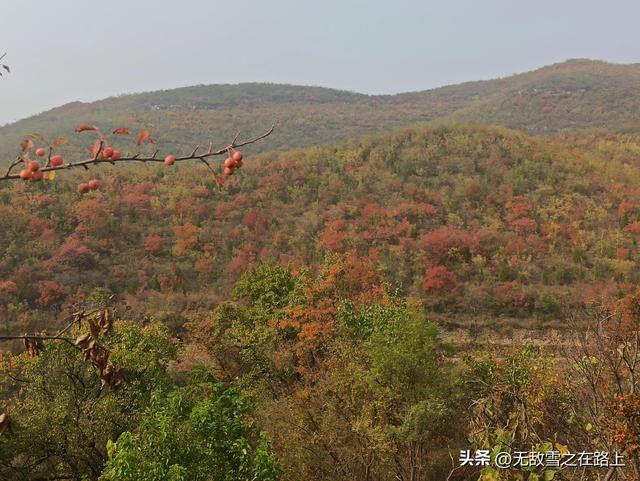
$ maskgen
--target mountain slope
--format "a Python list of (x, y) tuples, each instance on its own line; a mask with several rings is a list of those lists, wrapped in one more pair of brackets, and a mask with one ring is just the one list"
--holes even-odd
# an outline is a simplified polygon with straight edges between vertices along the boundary
[(496, 123), (537, 133), (590, 127), (617, 128), (637, 123), (640, 104), (640, 64), (626, 65), (617, 65), (587, 60), (572, 60), (528, 73), (514, 76), (499, 82), (499, 87), (482, 98), (456, 111), (452, 117), (467, 122)]
[(587, 60), (573, 60), (507, 78), (467, 83), (420, 92), (379, 96), (372, 96), (323, 88), (268, 84), (210, 85), (120, 96), (91, 103), (75, 102), (0, 128), (0, 153), (3, 158), (11, 157), (24, 134), (35, 131), (48, 136), (68, 135), (73, 139), (66, 150), (78, 152), (85, 148), (86, 138), (81, 141), (71, 134), (78, 122), (91, 122), (107, 129), (123, 126), (150, 128), (166, 151), (187, 151), (197, 143), (211, 141), (221, 146), (239, 131), (246, 136), (262, 132), (275, 121), (279, 124), (278, 134), (255, 148), (264, 151), (321, 144), (418, 122), (427, 122), (442, 119), (478, 123), (496, 123), (534, 133), (552, 132), (567, 129), (602, 127), (616, 129), (635, 124), (640, 106), (640, 64), (617, 65)]
[[(245, 269), (258, 262), (282, 263), (314, 271), (329, 256), (354, 256), (369, 263), (389, 282), (448, 320), (516, 318), (521, 326), (533, 319), (552, 320), (560, 316), (560, 308), (573, 308), (595, 295), (616, 294), (639, 282), (640, 237), (640, 135), (591, 133), (539, 138), (501, 127), (410, 128), (336, 145), (265, 154), (253, 158), (219, 190), (202, 165), (193, 168), (159, 167), (126, 171), (109, 167), (57, 177), (55, 181), (36, 184), (17, 182), (0, 189), (0, 215), (4, 220), (0, 241), (0, 309), (9, 330), (29, 330), (34, 322), (47, 322), (99, 287), (126, 298), (135, 315), (151, 315), (177, 327), (230, 296), (231, 287)], [(105, 188), (86, 195), (77, 194), (76, 181), (91, 174), (105, 177)]]

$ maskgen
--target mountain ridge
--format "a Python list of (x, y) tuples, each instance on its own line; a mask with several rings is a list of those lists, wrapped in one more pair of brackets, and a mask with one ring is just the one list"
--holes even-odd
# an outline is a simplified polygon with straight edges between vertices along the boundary
[[(78, 122), (91, 122), (107, 130), (118, 127), (149, 128), (161, 142), (159, 146), (175, 151), (209, 140), (225, 142), (239, 131), (247, 136), (262, 131), (274, 122), (281, 124), (277, 134), (257, 148), (263, 151), (330, 143), (352, 137), (391, 129), (415, 123), (445, 120), (467, 123), (498, 124), (536, 134), (588, 128), (607, 128), (615, 130), (637, 124), (636, 112), (640, 109), (640, 64), (615, 64), (597, 60), (572, 59), (527, 72), (490, 80), (472, 81), (425, 90), (395, 94), (373, 95), (324, 87), (254, 82), (235, 84), (200, 85), (116, 96), (92, 102), (71, 102), (0, 128), (0, 152), (5, 158), (14, 152), (25, 133), (36, 131), (48, 137), (69, 134)], [(86, 137), (72, 140), (67, 148), (74, 154), (81, 153)], [(210, 132), (215, 132), (216, 139), (210, 139)]]
[(167, 93), (183, 90), (187, 90), (203, 88), (230, 88), (250, 86), (283, 87), (295, 89), (316, 90), (330, 92), (338, 94), (346, 94), (363, 98), (383, 98), (398, 97), (431, 92), (470, 85), (511, 79), (535, 73), (548, 71), (561, 70), (565, 68), (576, 66), (595, 66), (631, 68), (640, 68), (640, 62), (627, 64), (610, 62), (596, 59), (582, 58), (571, 58), (562, 62), (558, 62), (527, 71), (488, 79), (472, 80), (425, 89), (412, 91), (405, 91), (389, 94), (370, 94), (353, 90), (324, 86), (287, 83), (254, 81), (250, 82), (201, 84), (179, 87), (145, 91), (122, 93), (87, 102), (78, 100), (72, 101), (0, 126), (0, 129), (25, 121), (38, 116), (70, 107), (80, 107), (89, 106), (116, 99)]

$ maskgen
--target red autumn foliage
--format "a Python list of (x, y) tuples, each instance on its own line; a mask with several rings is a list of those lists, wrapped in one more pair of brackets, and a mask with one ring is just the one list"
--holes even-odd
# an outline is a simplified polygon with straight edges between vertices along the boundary
[(256, 209), (252, 209), (244, 214), (241, 224), (249, 228), (257, 235), (262, 235), (267, 232), (268, 227), (268, 223), (267, 219), (261, 212)]
[(357, 307), (364, 304), (384, 301), (385, 295), (381, 277), (373, 267), (378, 259), (378, 253), (373, 249), (367, 256), (359, 256), (354, 251), (339, 255), (330, 261), (318, 276), (307, 280), (301, 302), (294, 306), (290, 307), (275, 327), (282, 329), (293, 329), (297, 332), (293, 348), (297, 358), (297, 369), (300, 373), (305, 371), (304, 361), (309, 353), (313, 359), (314, 350), (334, 332), (334, 319), (343, 302), (348, 301)]
[(395, 216), (408, 218), (412, 223), (426, 217), (431, 217), (438, 212), (437, 208), (430, 204), (426, 203), (415, 203), (407, 201), (402, 201), (394, 205), (393, 211)]
[(626, 458), (631, 457), (640, 450), (640, 395), (637, 393), (627, 393), (615, 397), (608, 407), (612, 415), (607, 421), (608, 427), (612, 434), (613, 441), (622, 447), (622, 451)]
[(151, 197), (148, 192), (154, 187), (154, 184), (150, 182), (142, 182), (128, 187), (127, 191), (121, 198), (121, 202), (124, 204), (128, 204), (133, 206), (140, 211), (146, 211), (149, 207)]
[(11, 299), (17, 294), (18, 290), (17, 286), (15, 282), (10, 280), (0, 281), (0, 302), (5, 303)]
[(344, 220), (340, 219), (337, 219), (326, 226), (321, 235), (321, 242), (323, 247), (329, 250), (340, 252), (344, 250), (346, 237), (345, 228), (346, 224)]
[(616, 254), (616, 258), (620, 260), (628, 260), (630, 251), (628, 248), (621, 247), (617, 249)]
[(80, 201), (75, 205), (73, 212), (79, 224), (76, 230), (84, 234), (89, 233), (98, 234), (104, 230), (108, 224), (110, 216), (104, 203), (97, 199), (93, 198), (87, 198)]
[(228, 263), (225, 270), (230, 273), (238, 273), (242, 272), (247, 269), (249, 265), (256, 262), (257, 258), (257, 253), (253, 245), (245, 245), (242, 249), (238, 251), (234, 258)]
[(450, 271), (444, 266), (437, 266), (429, 269), (425, 272), (423, 286), (427, 293), (434, 296), (439, 297), (449, 294), (457, 287), (457, 279), (454, 273)]
[(640, 222), (633, 222), (629, 224), (625, 227), (626, 231), (631, 233), (635, 235), (639, 235), (640, 233)]
[(528, 217), (534, 210), (534, 205), (532, 201), (524, 197), (520, 196), (516, 196), (509, 199), (506, 203), (506, 208), (508, 209), (508, 213), (506, 217), (507, 221), (511, 222), (522, 217)]
[(96, 264), (96, 258), (94, 252), (75, 238), (69, 238), (54, 254), (47, 264), (54, 266), (67, 266), (79, 269), (88, 269), (94, 267)]
[(449, 226), (432, 231), (422, 236), (420, 240), (420, 244), (430, 262), (434, 264), (442, 264), (452, 257), (459, 255), (466, 257), (482, 252), (482, 243), (486, 233), (481, 230), (470, 232), (454, 228)]
[(158, 254), (163, 250), (164, 246), (164, 240), (161, 236), (153, 234), (155, 235), (150, 235), (145, 239), (144, 244), (144, 248), (145, 252), (152, 254)]
[(27, 230), (30, 236), (34, 238), (38, 238), (42, 236), (45, 232), (51, 230), (51, 222), (45, 219), (34, 217), (29, 220), (29, 222), (27, 226)]
[(136, 140), (136, 144), (139, 146), (143, 144), (144, 143), (154, 143), (154, 141), (151, 137), (151, 133), (147, 130), (143, 130), (138, 133)]
[(633, 202), (627, 201), (622, 201), (619, 205), (617, 211), (617, 218), (620, 219), (626, 214), (630, 213), (631, 212), (635, 209), (635, 205)]
[(537, 229), (537, 223), (534, 219), (523, 217), (525, 218), (520, 218), (510, 221), (511, 227), (515, 229), (519, 234), (527, 234), (535, 232)]
[(45, 307), (61, 303), (65, 297), (65, 293), (63, 287), (59, 284), (57, 282), (44, 280), (40, 282), (38, 288), (39, 297), (37, 301), (40, 305)]
[(173, 247), (174, 251), (177, 255), (184, 255), (187, 250), (193, 249), (197, 246), (199, 241), (198, 232), (198, 228), (194, 225), (190, 223), (185, 223), (184, 225), (178, 226), (174, 226), (173, 229), (176, 239), (175, 243)]
[(75, 128), (75, 132), (80, 133), (80, 132), (89, 131), (96, 131), (98, 130), (96, 126), (89, 124), (80, 124)]

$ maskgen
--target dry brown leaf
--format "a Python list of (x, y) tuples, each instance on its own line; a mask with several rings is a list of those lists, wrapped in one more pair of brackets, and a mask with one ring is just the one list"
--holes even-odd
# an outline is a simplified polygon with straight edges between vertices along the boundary
[(75, 341), (75, 345), (78, 346), (85, 346), (90, 342), (91, 336), (89, 333), (85, 333), (77, 338)]
[(96, 131), (99, 129), (98, 128), (90, 124), (79, 124), (75, 129), (76, 132), (92, 131)]
[(144, 143), (155, 143), (153, 139), (152, 139), (149, 131), (148, 130), (144, 130), (139, 132), (137, 137), (136, 142), (137, 145), (141, 145)]
[(10, 419), (8, 415), (6, 413), (2, 413), (1, 415), (0, 413), (0, 436), (1, 436), (6, 432), (9, 427), (10, 423)]

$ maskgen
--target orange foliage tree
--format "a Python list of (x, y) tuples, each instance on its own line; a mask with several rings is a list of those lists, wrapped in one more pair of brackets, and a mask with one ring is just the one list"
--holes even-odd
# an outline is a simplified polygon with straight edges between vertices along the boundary
[[(625, 456), (627, 468), (623, 470), (626, 475), (634, 474), (623, 479), (637, 479), (640, 474), (640, 291), (636, 290), (621, 299), (609, 304), (602, 302), (591, 307), (587, 314), (587, 319), (577, 319), (576, 326), (582, 326), (575, 331), (573, 344), (568, 348), (566, 354), (575, 369), (579, 382), (574, 382), (574, 389), (583, 401), (588, 422), (592, 425), (593, 437), (603, 444), (610, 452), (619, 451)], [(611, 474), (605, 479), (611, 479)]]

